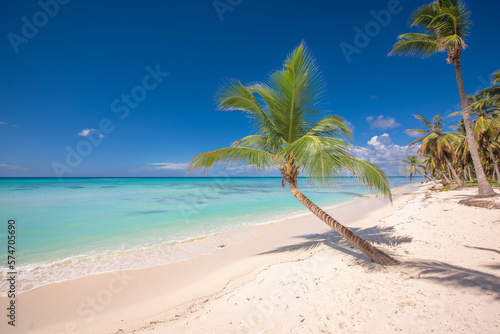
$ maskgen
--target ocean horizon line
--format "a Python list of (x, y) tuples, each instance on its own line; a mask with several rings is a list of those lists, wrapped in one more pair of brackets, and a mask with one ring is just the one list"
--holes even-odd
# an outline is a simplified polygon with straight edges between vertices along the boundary
[[(183, 176), (126, 176), (97, 176), (59, 177), (40, 176), (20, 177), (16, 177), (0, 176), (0, 179), (195, 179), (224, 178), (238, 179), (253, 178), (269, 178), (282, 179), (282, 176)], [(329, 179), (355, 179), (358, 177), (350, 176), (343, 176), (339, 177), (329, 177)], [(389, 178), (406, 178), (406, 176), (394, 175), (388, 175)], [(299, 176), (298, 179), (310, 179), (310, 177)], [(419, 179), (426, 179), (423, 177), (415, 176), (412, 178)]]

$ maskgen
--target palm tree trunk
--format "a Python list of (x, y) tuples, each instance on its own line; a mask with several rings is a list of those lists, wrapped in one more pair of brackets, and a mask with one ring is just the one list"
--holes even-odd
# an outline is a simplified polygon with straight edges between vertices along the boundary
[(433, 183), (437, 184), (436, 180), (430, 177), (427, 173), (423, 173), (423, 175), (429, 179), (429, 180), (435, 182)]
[(496, 173), (498, 183), (500, 183), (500, 174), (498, 164), (491, 145), (490, 141), (487, 139), (486, 138), (486, 142), (488, 146), (489, 152), (490, 153), (494, 168), (494, 172)]
[(449, 185), (451, 182), (448, 178), (445, 173), (441, 171), (441, 173), (444, 178)]
[(463, 187), (464, 185), (463, 183), (457, 174), (454, 168), (449, 160), (445, 155), (444, 157), (446, 162), (451, 172), (459, 187)]
[(481, 163), (477, 146), (472, 127), (469, 111), (467, 98), (462, 79), (460, 59), (457, 59), (453, 62), (456, 70), (456, 76), (461, 102), (463, 116), (466, 132), (467, 141), (468, 143), (470, 152), (476, 172), (478, 183), (478, 197), (487, 197), (496, 195), (488, 181)]
[(400, 262), (381, 251), (365, 240), (357, 235), (341, 224), (308, 199), (305, 195), (301, 193), (293, 182), (288, 181), (290, 189), (294, 197), (295, 197), (307, 208), (314, 214), (343, 237), (354, 246), (372, 259), (376, 263), (387, 266), (400, 264)]
[(467, 166), (468, 175), (469, 179), (469, 180), (472, 184), (474, 181), (472, 177), (471, 170), (470, 171), (470, 166)]

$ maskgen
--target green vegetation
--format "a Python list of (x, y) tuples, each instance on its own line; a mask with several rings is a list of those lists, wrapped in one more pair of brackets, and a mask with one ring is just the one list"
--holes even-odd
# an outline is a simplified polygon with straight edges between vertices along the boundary
[[(496, 195), (487, 179), (486, 173), (491, 170), (495, 174), (500, 182), (500, 177), (498, 169), (498, 149), (499, 135), (498, 116), (500, 88), (495, 86), (486, 89), (473, 96), (467, 97), (463, 83), (461, 71), (461, 55), (467, 46), (464, 41), (469, 32), (470, 23), (470, 13), (463, 2), (459, 0), (438, 0), (429, 4), (423, 5), (414, 12), (411, 17), (411, 25), (423, 29), (423, 33), (407, 33), (399, 36), (397, 41), (389, 55), (402, 55), (411, 56), (418, 55), (424, 57), (440, 52), (447, 52), (447, 62), (454, 65), (462, 110), (463, 123), (461, 125), (465, 131), (455, 134), (443, 132), (439, 114), (434, 119), (434, 124), (430, 123), (421, 116), (416, 115), (429, 129), (429, 135), (412, 143), (423, 142), (418, 152), (432, 161), (431, 175), (440, 175), (447, 179), (444, 169), (448, 168), (459, 187), (464, 183), (458, 174), (463, 174), (464, 179), (471, 178), (471, 169), (473, 170), (478, 181), (478, 196), (491, 196)], [(500, 71), (493, 73), (493, 84), (497, 85), (500, 80)], [(465, 140), (456, 140), (462, 136)], [(485, 146), (489, 155), (485, 154)], [(471, 114), (476, 118), (471, 120)]]
[[(424, 57), (432, 55), (438, 52), (447, 52), (446, 60), (455, 66), (456, 76), (461, 103), (467, 141), (469, 146), (469, 153), (472, 159), (478, 182), (479, 196), (491, 196), (495, 194), (486, 177), (480, 157), (473, 131), (468, 102), (463, 83), (461, 71), (461, 55), (466, 47), (465, 39), (469, 32), (470, 23), (470, 13), (463, 2), (458, 0), (438, 0), (433, 3), (421, 6), (411, 16), (412, 25), (423, 29), (424, 33), (407, 33), (399, 36), (397, 41), (389, 55), (418, 55)], [(455, 178), (460, 186), (461, 181)]]

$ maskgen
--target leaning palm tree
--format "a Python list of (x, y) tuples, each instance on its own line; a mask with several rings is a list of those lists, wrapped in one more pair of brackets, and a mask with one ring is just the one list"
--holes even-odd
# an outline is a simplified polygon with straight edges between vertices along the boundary
[(287, 57), (283, 69), (271, 74), (268, 82), (256, 83), (246, 86), (237, 81), (230, 81), (222, 88), (217, 97), (219, 110), (243, 110), (254, 122), (256, 134), (245, 137), (235, 142), (232, 146), (198, 154), (191, 161), (188, 172), (194, 168), (203, 168), (207, 170), (215, 164), (225, 164), (248, 165), (257, 170), (266, 171), (276, 169), (281, 172), (283, 188), (287, 182), (293, 195), (308, 209), (375, 262), (384, 265), (394, 265), (400, 263), (342, 225), (306, 197), (298, 188), (298, 178), (299, 174), (309, 178), (317, 184), (328, 184), (346, 171), (358, 178), (365, 185), (380, 192), (387, 197), (391, 198), (387, 177), (380, 168), (372, 164), (355, 158), (350, 155), (350, 147), (346, 139), (352, 135), (342, 119), (337, 116), (328, 116), (318, 120), (318, 116), (320, 112), (317, 108), (324, 94), (324, 85), (314, 59), (303, 42)]
[(413, 13), (411, 18), (412, 26), (418, 26), (424, 29), (424, 33), (409, 33), (398, 36), (398, 40), (389, 55), (412, 55), (429, 56), (437, 52), (447, 52), (447, 63), (454, 63), (463, 114), (462, 115), (466, 126), (467, 138), (478, 181), (478, 197), (494, 196), (496, 194), (489, 183), (482, 167), (469, 113), (467, 98), (463, 83), (460, 60), (462, 51), (466, 48), (465, 38), (468, 34), (470, 23), (470, 13), (461, 0), (437, 0), (430, 4), (424, 5), (419, 8)]
[(409, 166), (402, 170), (400, 174), (402, 174), (406, 171), (406, 177), (410, 176), (409, 177), (411, 182), (413, 174), (417, 174), (422, 175), (423, 172), (419, 169), (422, 168), (423, 160), (419, 159), (417, 156), (413, 155), (409, 156), (408, 155), (406, 159), (401, 161), (405, 163)]
[(455, 148), (460, 139), (459, 134), (450, 132), (444, 132), (442, 118), (439, 114), (432, 119), (432, 123), (427, 120), (421, 115), (414, 115), (414, 117), (420, 120), (427, 129), (409, 129), (404, 132), (411, 133), (425, 133), (425, 135), (409, 144), (411, 146), (421, 143), (421, 145), (417, 152), (422, 155), (429, 155), (437, 161), (445, 161), (455, 180), (459, 186), (464, 186), (450, 160), (453, 159)]

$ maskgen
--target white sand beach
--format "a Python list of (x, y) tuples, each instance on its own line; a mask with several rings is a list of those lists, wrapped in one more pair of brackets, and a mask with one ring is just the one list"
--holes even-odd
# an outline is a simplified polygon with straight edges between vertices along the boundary
[[(401, 188), (394, 198), (393, 206), (373, 197), (359, 199), (328, 211), (332, 216), (401, 261), (400, 266), (384, 267), (376, 264), (343, 240), (313, 215), (265, 226), (257, 226), (261, 233), (241, 243), (228, 245), (211, 254), (180, 262), (143, 269), (95, 275), (39, 288), (17, 296), (18, 317), (15, 329), (9, 326), (8, 333), (393, 333), (500, 333), (500, 209), (465, 206), (457, 202), (475, 195), (474, 189), (439, 192), (430, 191), (431, 184), (425, 184), (413, 193)], [(0, 332), (7, 332), (6, 323), (1, 322)], [(500, 202), (498, 198), (486, 200), (498, 206)]]

